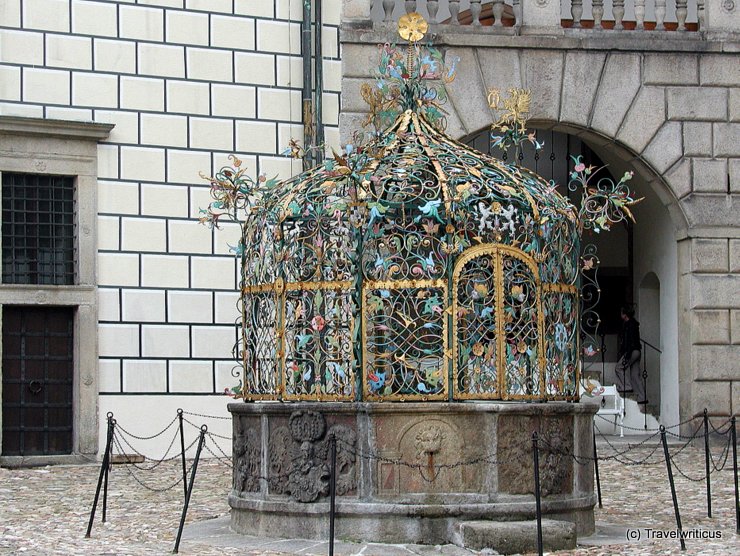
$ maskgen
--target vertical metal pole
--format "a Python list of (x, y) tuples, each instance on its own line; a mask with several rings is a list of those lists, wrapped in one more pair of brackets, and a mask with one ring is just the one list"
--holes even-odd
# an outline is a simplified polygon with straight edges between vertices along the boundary
[(316, 84), (315, 89), (315, 141), (316, 145), (319, 150), (315, 154), (316, 158), (315, 163), (319, 164), (323, 161), (325, 154), (323, 145), (324, 141), (323, 110), (322, 106), (323, 98), (323, 65), (322, 32), (323, 27), (322, 16), (322, 0), (316, 0), (315, 7), (315, 80)]
[(109, 458), (113, 435), (113, 426), (115, 422), (112, 418), (113, 414), (109, 412), (107, 415), (108, 419), (108, 423), (106, 447), (104, 453), (95, 495), (85, 538), (89, 538), (91, 533), (102, 484), (105, 470), (109, 463)]
[(710, 474), (710, 463), (709, 440), (709, 432), (708, 413), (707, 408), (704, 408), (703, 414), (704, 436), (705, 460), (706, 482), (707, 504), (707, 516), (711, 518), (712, 516), (711, 491)]
[[(102, 522), (105, 523), (107, 516), (107, 503), (108, 483), (109, 473), (111, 465), (112, 447), (112, 442), (109, 448), (108, 463), (105, 467), (104, 480), (103, 493), (102, 518)], [(113, 426), (112, 413), (109, 412), (107, 416), (108, 426), (110, 430)]]
[(535, 430), (532, 435), (534, 473), (536, 510), (537, 532), (537, 547), (539, 556), (543, 556), (542, 524), (540, 490), (539, 463), (538, 448), (538, 434)]
[(311, 0), (303, 0), (303, 17), (301, 25), (301, 49), (303, 69), (302, 108), (303, 111), (302, 118), (304, 126), (304, 148), (303, 167), (305, 171), (311, 167), (311, 159), (310, 148), (313, 143), (313, 120), (312, 85), (313, 78), (312, 74), (311, 57), (312, 53), (311, 42)]
[(738, 485), (738, 475), (737, 452), (736, 420), (735, 415), (731, 419), (731, 435), (733, 458), (734, 485), (735, 503), (736, 525), (736, 533), (740, 535), (740, 499)]
[(335, 523), (336, 509), (335, 505), (336, 491), (336, 438), (333, 434), (330, 438), (330, 506), (329, 543), (329, 556), (334, 556)]
[(596, 438), (595, 431), (593, 431), (593, 454), (595, 470), (596, 481), (598, 501), (599, 508), (603, 508), (602, 501), (602, 497), (600, 483), (600, 478), (598, 464), (598, 460), (596, 444)]
[[(644, 400), (637, 400), (638, 402), (643, 401), (648, 401), (647, 382), (648, 373), (647, 370), (647, 347), (643, 342), (643, 349), (641, 357), (642, 359), (643, 368), (642, 372), (643, 390)], [(647, 404), (644, 404), (643, 410), (644, 420), (644, 430), (647, 430)]]
[(173, 553), (178, 553), (185, 521), (193, 487), (196, 473), (201, 452), (205, 439), (205, 435), (207, 431), (207, 425), (202, 425), (198, 444), (194, 461), (192, 466), (192, 470), (181, 517), (179, 528)]
[(604, 382), (605, 380), (605, 356), (606, 352), (605, 335), (602, 331), (599, 335), (600, 337), (601, 364), (601, 386), (605, 386)]
[(682, 551), (686, 550), (685, 543), (682, 532), (682, 528), (674, 481), (672, 470), (672, 466), (668, 450), (666, 438), (665, 427), (661, 424), (660, 429), (661, 437), (667, 469), (675, 515), (678, 532)]
[(187, 498), (187, 483), (188, 485), (187, 477), (186, 458), (185, 449), (183, 415), (183, 410), (180, 408), (178, 408), (177, 413), (179, 420), (179, 428), (181, 447), (181, 458), (183, 481), (184, 496)]

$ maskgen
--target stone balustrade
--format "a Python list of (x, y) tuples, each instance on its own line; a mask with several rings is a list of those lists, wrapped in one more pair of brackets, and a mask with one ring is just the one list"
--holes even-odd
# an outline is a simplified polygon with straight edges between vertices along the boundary
[(504, 27), (551, 27), (643, 32), (666, 31), (691, 32), (708, 31), (738, 31), (740, 27), (740, 8), (735, 7), (739, 0), (363, 0), (345, 0), (345, 4), (366, 5), (367, 15), (376, 25), (396, 21), (403, 13), (418, 11), (432, 24), (481, 27), (481, 32), (493, 32)]

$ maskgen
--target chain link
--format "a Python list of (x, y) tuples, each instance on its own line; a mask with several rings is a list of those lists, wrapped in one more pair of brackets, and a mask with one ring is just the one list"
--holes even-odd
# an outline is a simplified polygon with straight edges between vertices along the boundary
[[(538, 436), (539, 449), (546, 448), (548, 453), (571, 458), (580, 466), (597, 460), (604, 461), (612, 460), (627, 466), (643, 465), (650, 466), (659, 465), (663, 461), (650, 461), (661, 445), (660, 441), (651, 447), (648, 443), (659, 435), (661, 430), (646, 429), (624, 426), (628, 430), (653, 433), (640, 441), (621, 450), (613, 444), (594, 422), (596, 432), (614, 453), (604, 456), (578, 455), (557, 445), (545, 436)], [(432, 483), (443, 470), (481, 464), (498, 465), (521, 465), (530, 461), (519, 456), (506, 459), (498, 459), (497, 454), (488, 454), (452, 463), (436, 463), (431, 465), (386, 457), (376, 453), (362, 451), (340, 439), (335, 439), (349, 453), (358, 459), (371, 460), (417, 470), (424, 481)], [(161, 436), (178, 420), (176, 416), (163, 430), (151, 436), (137, 436), (117, 424), (113, 437), (114, 446), (125, 455), (124, 444), (137, 455), (155, 462), (150, 466), (142, 466), (132, 462), (133, 467), (142, 471), (152, 471), (163, 463), (182, 457), (181, 453), (167, 457), (178, 436), (179, 430), (174, 435), (162, 458), (155, 460), (146, 456), (134, 448), (126, 436), (138, 440), (150, 440)], [(682, 477), (694, 482), (706, 481), (706, 475), (700, 478), (691, 477), (681, 470), (674, 458), (687, 448), (693, 440), (704, 437), (699, 431), (703, 425), (701, 421), (690, 437), (667, 431), (689, 423), (702, 416), (696, 416), (682, 422), (663, 429), (666, 434), (685, 440), (681, 447), (669, 456), (670, 463)], [(203, 447), (221, 465), (233, 469), (231, 458), (221, 447), (215, 439), (232, 440), (232, 437), (210, 432), (206, 435), (212, 438), (217, 454), (205, 441)], [(728, 462), (731, 440), (730, 435), (716, 461), (713, 454), (709, 452), (714, 471), (722, 471)], [(148, 486), (126, 465), (126, 470), (139, 485), (153, 492), (163, 492), (173, 489), (183, 481), (182, 477), (170, 485), (161, 488)], [(717, 427), (710, 422), (713, 432), (720, 435), (728, 434), (733, 426), (729, 420)], [(292, 472), (264, 477), (260, 475), (255, 478), (261, 481), (273, 482), (290, 478)], [(184, 415), (230, 421), (231, 417), (218, 416), (182, 411)], [(631, 458), (627, 454), (650, 446), (650, 452), (642, 458)], [(530, 440), (527, 439), (508, 448), (531, 447)], [(183, 417), (183, 422), (201, 431), (200, 426)], [(185, 450), (191, 449), (198, 441), (197, 436)], [(596, 415), (611, 424), (610, 419)]]
[[(150, 491), (159, 493), (166, 492), (174, 488), (184, 481), (181, 475), (176, 482), (169, 485), (161, 488), (157, 487), (152, 487), (148, 485), (138, 478), (128, 465), (124, 465), (123, 467), (132, 478), (141, 486), (146, 489)], [(113, 439), (114, 443), (118, 448), (121, 453), (124, 453), (117, 437), (114, 435)]]
[[(204, 443), (204, 447), (207, 452), (209, 452), (218, 463), (227, 467), (233, 470), (233, 464), (229, 461), (224, 459), (214, 452), (208, 447), (207, 443)], [(219, 447), (219, 451), (223, 452)]]
[[(212, 432), (207, 432), (208, 435), (213, 437), (231, 441), (233, 439), (232, 436), (227, 436)], [(187, 419), (188, 418), (183, 418), (183, 421), (195, 428), (199, 430), (200, 430), (200, 426)]]
[(187, 411), (183, 411), (183, 414), (192, 415), (190, 416), (199, 417), (212, 419), (223, 420), (232, 420), (231, 416), (224, 416), (210, 415), (198, 413), (191, 412)]
[[(649, 429), (627, 426), (629, 425), (614, 425), (627, 430), (634, 431), (642, 433), (659, 433), (661, 429)], [(685, 438), (680, 436), (679, 434), (669, 432), (668, 429), (676, 428), (684, 425), (698, 418), (702, 418), (699, 416), (695, 416), (691, 418), (679, 423), (675, 425), (667, 426), (663, 427), (666, 429), (666, 433), (676, 437)], [(614, 422), (604, 416), (597, 413), (595, 416), (611, 424), (614, 424)]]
[(726, 425), (728, 429), (724, 431), (720, 431), (717, 427), (714, 426), (710, 419), (709, 424), (715, 433), (721, 435), (727, 434), (731, 432), (732, 428), (732, 419), (730, 418), (718, 427), (721, 428)]
[[(714, 471), (719, 472), (723, 470), (727, 462), (732, 441), (730, 437), (724, 446), (721, 453), (720, 452), (719, 460), (723, 460), (720, 468), (718, 467), (714, 460), (711, 450), (709, 450), (709, 454), (713, 469), (710, 469), (709, 473), (710, 477)], [(677, 463), (673, 460), (673, 456), (671, 456), (671, 462), (679, 474), (689, 481), (698, 482), (706, 481), (707, 477), (706, 471), (703, 476), (699, 478), (695, 478), (691, 477), (681, 470)]]
[(131, 464), (140, 469), (146, 471), (152, 470), (158, 467), (163, 461), (170, 461), (170, 460), (180, 456), (180, 454), (173, 456), (168, 460), (167, 456), (180, 432), (176, 430), (162, 458), (158, 460), (154, 460), (154, 458), (150, 458), (138, 452), (122, 434), (119, 438), (126, 444), (128, 448), (132, 450), (140, 456), (155, 461), (155, 463), (148, 467), (141, 466), (141, 465), (134, 462)]
[[(174, 443), (175, 439), (180, 435), (176, 432), (167, 450), (162, 458), (158, 460), (149, 457), (135, 449), (128, 440), (123, 436), (114, 435), (122, 441), (131, 450), (137, 455), (156, 462), (149, 468), (140, 467), (139, 464), (133, 463), (132, 464), (142, 470), (148, 471), (158, 467), (163, 462), (171, 461), (182, 457), (181, 452), (167, 458), (167, 454)], [(198, 440), (197, 436), (185, 449), (186, 452), (195, 445)], [(125, 453), (123, 449), (121, 453)]]
[[(347, 451), (353, 455), (361, 459), (373, 460), (392, 465), (404, 467), (417, 470), (424, 481), (429, 482), (434, 482), (439, 475), (440, 472), (446, 469), (453, 469), (465, 466), (484, 464), (482, 463), (493, 465), (522, 464), (522, 458), (512, 458), (505, 460), (498, 460), (495, 455), (489, 454), (453, 463), (426, 464), (406, 461), (402, 459), (395, 459), (382, 456), (376, 453), (365, 453), (356, 449), (353, 445), (347, 443), (338, 438), (336, 443), (344, 445)], [(510, 447), (510, 448), (527, 445), (531, 445), (529, 441), (526, 441)], [(425, 476), (424, 471), (428, 470), (432, 472), (432, 478)]]
[[(655, 433), (647, 437), (638, 443), (634, 445), (629, 444), (626, 450), (620, 452), (618, 448), (611, 443), (606, 435), (603, 434), (594, 422), (594, 426), (601, 437), (615, 453), (608, 456), (600, 456), (596, 458), (601, 461), (614, 460), (625, 465), (638, 465), (642, 464), (651, 465), (655, 465), (655, 463), (645, 463), (655, 452), (660, 444), (656, 444), (646, 458), (640, 461), (633, 460), (625, 455), (629, 452), (640, 448), (659, 434), (660, 433)], [(581, 456), (585, 458), (589, 456)], [(623, 457), (623, 461), (619, 459)]]
[[(218, 443), (214, 439), (214, 444), (218, 450), (223, 456), (229, 460), (233, 457), (225, 453)], [(205, 433), (209, 436), (215, 436), (214, 433), (209, 432)]]
[(712, 464), (714, 470), (718, 471), (722, 471), (726, 465), (729, 456), (730, 448), (732, 444), (732, 437), (728, 436), (727, 442), (722, 452), (719, 457), (722, 461), (721, 467), (718, 468), (713, 456), (711, 450), (709, 450), (710, 460)]
[(177, 421), (178, 417), (176, 416), (166, 427), (159, 432), (153, 435), (149, 436), (138, 436), (133, 434), (123, 428), (120, 424), (116, 423), (116, 428), (120, 430), (127, 435), (137, 440), (150, 440), (162, 435)]

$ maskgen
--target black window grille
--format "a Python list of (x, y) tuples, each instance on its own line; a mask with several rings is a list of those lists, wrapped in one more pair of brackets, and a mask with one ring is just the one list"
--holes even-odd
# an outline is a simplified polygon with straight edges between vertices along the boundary
[(75, 284), (75, 209), (74, 178), (66, 176), (54, 176), (12, 173), (2, 173), (2, 282), (6, 284), (33, 284), (66, 285)]

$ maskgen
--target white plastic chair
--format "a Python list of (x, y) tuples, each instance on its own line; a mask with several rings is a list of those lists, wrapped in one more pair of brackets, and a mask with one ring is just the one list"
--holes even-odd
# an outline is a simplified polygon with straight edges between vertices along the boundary
[(623, 426), (625, 411), (624, 399), (620, 395), (616, 385), (610, 386), (603, 386), (602, 400), (597, 415), (605, 416), (608, 415), (614, 415), (614, 426), (619, 426), (620, 430), (620, 437), (624, 438), (624, 430)]

